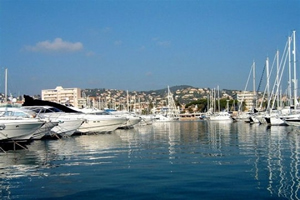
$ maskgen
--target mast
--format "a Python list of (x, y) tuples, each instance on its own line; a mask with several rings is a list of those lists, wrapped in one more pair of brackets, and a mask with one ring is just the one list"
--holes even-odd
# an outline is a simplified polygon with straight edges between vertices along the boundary
[(256, 80), (256, 73), (255, 69), (256, 65), (255, 66), (255, 61), (253, 61), (253, 91), (254, 101), (255, 101), (253, 105), (254, 106), (253, 110), (253, 112), (255, 107), (256, 109), (256, 104), (257, 100), (255, 99), (257, 99), (256, 94), (256, 84), (255, 86)]
[(269, 80), (269, 59), (267, 56), (266, 63), (266, 68), (267, 82), (267, 96), (268, 102), (267, 109), (269, 109), (269, 105), (270, 95)]
[(296, 32), (294, 29), (293, 34), (293, 54), (294, 70), (294, 109), (296, 109), (297, 103), (297, 92), (298, 82), (296, 76), (296, 37), (295, 32)]
[(5, 102), (7, 102), (7, 86), (8, 88), (7, 83), (7, 78), (8, 70), (9, 69), (5, 68)]
[(292, 104), (292, 88), (291, 86), (292, 80), (291, 73), (292, 75), (291, 68), (291, 42), (292, 38), (290, 37), (288, 37), (288, 49), (289, 65), (289, 76), (288, 87), (289, 103), (290, 107)]
[(217, 90), (218, 94), (217, 99), (218, 97), (218, 111), (219, 113), (221, 109), (220, 108), (220, 97), (219, 90), (219, 86), (217, 86)]
[[(278, 49), (276, 53), (277, 61), (277, 73), (276, 77), (277, 87), (277, 91), (278, 91), (280, 85), (279, 82), (279, 51)], [(279, 101), (280, 103), (279, 94), (280, 93), (276, 92), (277, 99), (276, 97), (277, 101), (277, 109), (279, 106)]]
[(126, 97), (127, 105), (127, 110), (129, 113), (129, 97), (128, 90), (126, 91), (127, 95), (127, 99)]

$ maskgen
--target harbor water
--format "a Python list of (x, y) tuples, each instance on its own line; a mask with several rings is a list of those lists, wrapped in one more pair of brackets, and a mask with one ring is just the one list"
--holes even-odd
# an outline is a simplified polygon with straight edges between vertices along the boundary
[(264, 125), (252, 125), (241, 122), (230, 123), (226, 122), (188, 121), (179, 121), (177, 122), (157, 122), (152, 125), (140, 126), (127, 130), (117, 130), (109, 134), (87, 135), (80, 135), (62, 139), (34, 141), (27, 146), (28, 150), (18, 150), (0, 154), (0, 199), (73, 199), (135, 199), (300, 199), (300, 147), (299, 143), (300, 131), (295, 127), (268, 127)]

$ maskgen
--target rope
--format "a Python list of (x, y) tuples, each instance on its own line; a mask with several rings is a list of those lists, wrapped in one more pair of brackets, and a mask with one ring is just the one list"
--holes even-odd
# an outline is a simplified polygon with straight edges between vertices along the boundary
[(266, 64), (263, 69), (263, 70), (260, 80), (257, 90), (257, 93), (260, 89), (260, 88), (263, 78), (266, 66)]

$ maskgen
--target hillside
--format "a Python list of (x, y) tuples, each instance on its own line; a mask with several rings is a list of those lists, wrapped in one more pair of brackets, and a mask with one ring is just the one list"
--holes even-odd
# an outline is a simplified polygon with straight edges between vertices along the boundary
[[(192, 86), (186, 85), (177, 85), (179, 86), (174, 86), (170, 87), (170, 90), (173, 94), (177, 101), (184, 104), (189, 103), (198, 99), (208, 96), (212, 89), (208, 88), (197, 88)], [(127, 91), (114, 89), (97, 88), (95, 89), (86, 89), (82, 90), (83, 92), (83, 96), (97, 97), (104, 96), (108, 96), (117, 98), (125, 98), (127, 95)], [(128, 91), (129, 96), (138, 96), (142, 98), (143, 100), (147, 101), (152, 100), (155, 98), (165, 98), (165, 97), (167, 93), (167, 87), (162, 89), (157, 90), (141, 91)], [(236, 94), (236, 91), (224, 89), (220, 91), (220, 96), (225, 93), (230, 96), (234, 98), (235, 98)]]

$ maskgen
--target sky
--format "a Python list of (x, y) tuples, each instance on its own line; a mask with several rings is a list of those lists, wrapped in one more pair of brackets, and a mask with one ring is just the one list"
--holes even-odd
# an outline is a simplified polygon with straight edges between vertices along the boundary
[[(178, 85), (188, 85), (201, 88), (214, 88), (218, 86), (224, 89), (241, 90), (245, 88), (253, 61), (256, 63), (256, 78), (260, 79), (267, 57), (273, 60), (277, 50), (282, 53), (284, 49), (289, 36), (296, 30), (296, 46), (300, 48), (300, 0), (127, 0), (27, 0), (0, 0), (0, 92), (4, 92), (5, 85), (4, 72), (8, 68), (8, 92), (17, 95), (27, 94), (31, 95), (40, 94), (42, 89), (53, 89), (57, 86), (86, 89), (100, 88), (139, 91), (155, 90)], [(297, 61), (300, 55), (297, 50)]]

